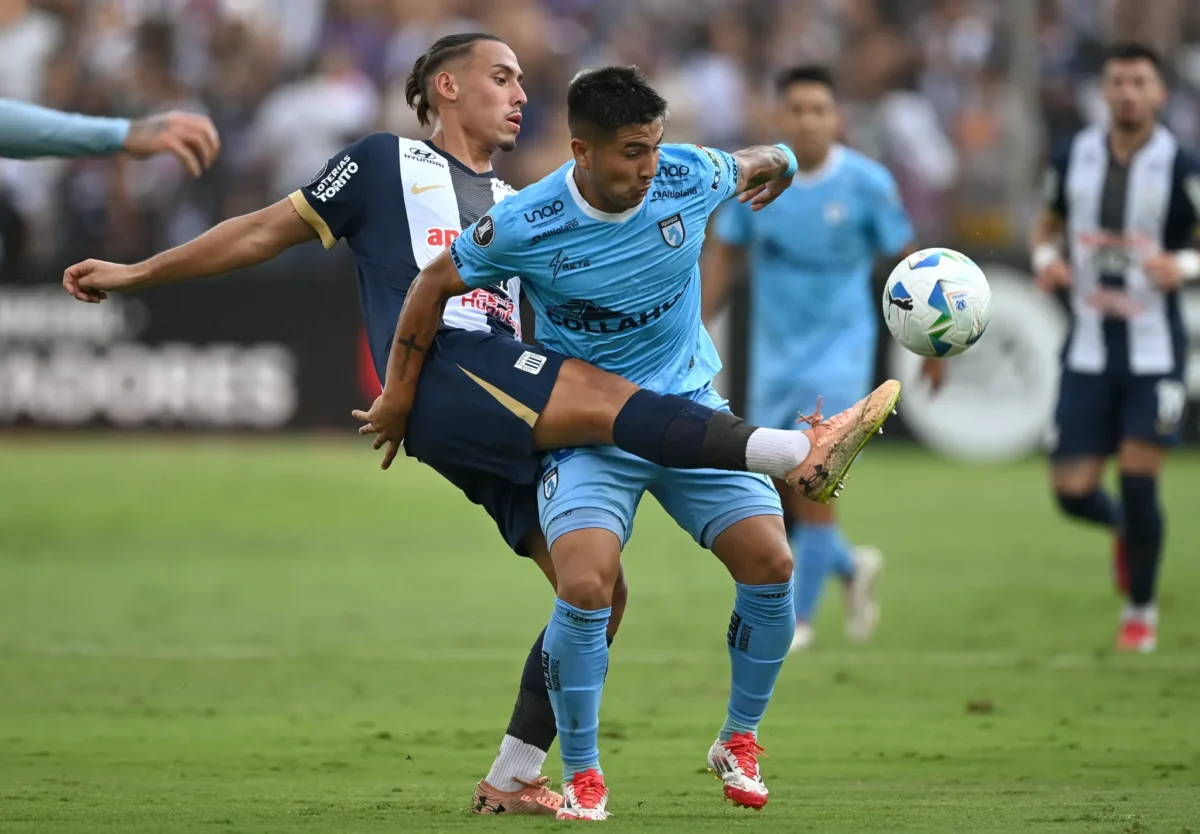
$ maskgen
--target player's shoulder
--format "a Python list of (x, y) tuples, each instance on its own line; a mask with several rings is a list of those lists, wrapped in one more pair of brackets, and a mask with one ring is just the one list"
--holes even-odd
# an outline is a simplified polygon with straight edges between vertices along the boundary
[(868, 184), (877, 186), (888, 186), (895, 181), (890, 170), (882, 163), (855, 149), (838, 145), (834, 152), (841, 155), (840, 166), (843, 173), (855, 177)]
[(1200, 154), (1194, 149), (1179, 144), (1175, 160), (1175, 169), (1177, 177), (1180, 180), (1200, 174)]
[[(503, 200), (488, 210), (497, 220), (512, 221), (518, 218), (528, 223), (550, 218), (565, 211), (570, 204), (567, 183), (567, 170), (571, 163), (567, 163), (541, 179), (517, 191), (512, 192)], [(542, 210), (543, 205), (550, 207)]]
[(356, 140), (347, 146), (346, 153), (356, 153), (366, 156), (381, 156), (385, 153), (395, 154), (402, 139), (394, 134), (386, 132), (375, 132), (366, 135)]
[(848, 180), (868, 197), (877, 198), (890, 196), (898, 193), (898, 187), (894, 175), (885, 165), (861, 152), (844, 146), (837, 146), (834, 152), (840, 155), (835, 174)]
[(527, 253), (542, 240), (579, 225), (577, 219), (573, 226), (567, 226), (574, 211), (574, 203), (567, 186), (569, 162), (542, 179), (511, 194), (493, 206), (476, 224), (472, 232), (472, 241), (481, 246), (490, 246), (494, 241), (499, 248), (511, 253)]
[(714, 191), (719, 188), (723, 178), (728, 177), (735, 182), (737, 178), (737, 163), (733, 156), (727, 152), (695, 144), (679, 143), (665, 143), (659, 146), (659, 164), (656, 176), (656, 188), (665, 187), (669, 190), (686, 192), (690, 196), (692, 187), (706, 182)]

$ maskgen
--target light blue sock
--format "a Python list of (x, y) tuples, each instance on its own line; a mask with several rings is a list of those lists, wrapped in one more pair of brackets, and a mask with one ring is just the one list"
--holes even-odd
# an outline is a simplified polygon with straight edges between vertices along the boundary
[(563, 778), (565, 782), (576, 774), (593, 768), (600, 772), (598, 744), (599, 711), (608, 662), (608, 647), (606, 629), (612, 608), (584, 611), (558, 599), (543, 640), (542, 664), (548, 693), (554, 710), (563, 764)]
[(810, 527), (806, 525), (796, 527), (789, 539), (795, 562), (793, 603), (794, 607), (794, 621), (812, 623), (820, 596), (822, 592), (827, 572), (825, 551), (819, 547), (819, 541), (809, 533)]
[(852, 578), (856, 569), (852, 548), (846, 540), (839, 526), (831, 524), (831, 547), (829, 561), (829, 571), (845, 581)]
[(756, 732), (767, 707), (780, 669), (789, 649), (794, 630), (794, 622), (792, 601), (793, 587), (790, 581), (785, 583), (753, 586), (736, 583), (736, 600), (728, 631), (728, 643), (731, 662), (731, 689), (727, 717), (718, 737), (727, 741), (733, 733)]
[(797, 621), (812, 622), (827, 580), (832, 573), (843, 579), (849, 579), (854, 575), (855, 566), (851, 549), (836, 524), (806, 524), (796, 529), (791, 541), (797, 567), (795, 575), (795, 617)]

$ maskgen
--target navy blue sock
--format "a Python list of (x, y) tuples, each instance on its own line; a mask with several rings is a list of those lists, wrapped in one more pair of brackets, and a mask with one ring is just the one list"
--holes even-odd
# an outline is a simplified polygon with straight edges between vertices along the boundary
[(639, 389), (617, 415), (613, 428), (614, 445), (641, 458), (666, 467), (686, 469), (711, 468), (735, 471), (746, 471), (746, 444), (756, 428), (727, 412), (714, 410), (677, 395), (661, 395)]
[(544, 628), (530, 650), (523, 669), (519, 690), (506, 734), (547, 752), (557, 735), (553, 708), (546, 689), (545, 678), (542, 668), (542, 656), (545, 633)]
[(1150, 604), (1154, 598), (1163, 540), (1164, 522), (1157, 498), (1157, 483), (1154, 478), (1134, 475), (1121, 475), (1121, 488), (1125, 511), (1125, 540), (1130, 576), (1130, 600), (1136, 607)]
[(1091, 493), (1083, 496), (1074, 495), (1057, 494), (1059, 506), (1068, 515), (1079, 520), (1114, 528), (1121, 527), (1121, 509), (1106, 491), (1098, 488)]

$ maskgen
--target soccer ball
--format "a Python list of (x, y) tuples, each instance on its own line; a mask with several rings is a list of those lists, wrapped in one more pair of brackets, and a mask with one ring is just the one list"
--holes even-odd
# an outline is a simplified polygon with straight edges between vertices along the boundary
[(964, 352), (982, 336), (989, 322), (991, 313), (991, 290), (983, 273), (975, 263), (960, 253), (946, 248), (932, 248), (918, 251), (897, 265), (886, 282), (882, 300), (883, 314), (891, 335), (903, 346), (914, 353), (930, 357), (950, 357)]

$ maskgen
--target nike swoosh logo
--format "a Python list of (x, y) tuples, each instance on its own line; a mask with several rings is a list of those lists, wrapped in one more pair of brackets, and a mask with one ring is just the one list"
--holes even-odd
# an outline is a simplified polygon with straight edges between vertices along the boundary
[(419, 186), (414, 183), (411, 188), (411, 194), (417, 195), (427, 191), (444, 187), (443, 185), (439, 185)]

